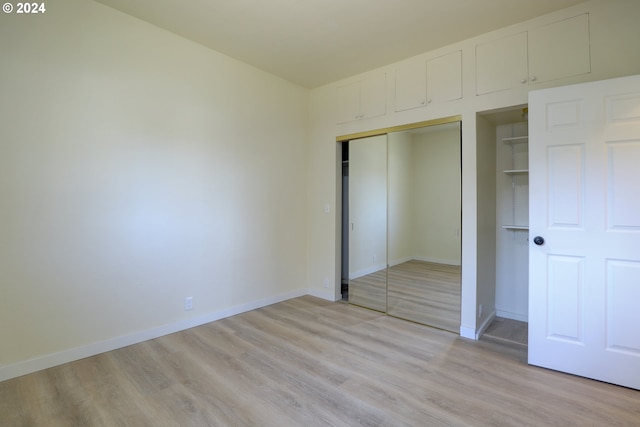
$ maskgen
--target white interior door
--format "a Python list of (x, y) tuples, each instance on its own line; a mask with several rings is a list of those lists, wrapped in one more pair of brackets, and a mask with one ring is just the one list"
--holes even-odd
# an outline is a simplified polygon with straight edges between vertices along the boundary
[[(531, 364), (634, 388), (640, 389), (640, 201), (640, 75), (623, 78), (531, 92), (529, 97), (530, 187), (529, 360)], [(535, 235), (544, 238), (544, 242), (534, 242)]]

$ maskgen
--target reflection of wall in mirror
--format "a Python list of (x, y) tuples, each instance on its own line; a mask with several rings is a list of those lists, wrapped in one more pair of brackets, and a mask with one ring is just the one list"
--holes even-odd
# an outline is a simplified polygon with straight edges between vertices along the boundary
[(387, 212), (387, 139), (385, 135), (349, 141), (349, 278), (354, 279), (386, 268), (387, 252), (386, 234)]
[(389, 134), (389, 265), (395, 265), (410, 260), (420, 260), (455, 265), (461, 265), (460, 235), (461, 209), (460, 136), (458, 127), (446, 126), (440, 130), (427, 133)]
[(413, 259), (412, 235), (413, 231), (413, 211), (411, 207), (413, 203), (413, 180), (411, 167), (412, 161), (412, 145), (413, 135), (407, 132), (389, 133), (388, 152), (388, 199), (389, 203), (388, 210), (389, 219), (388, 224), (388, 239), (389, 265), (395, 265)]

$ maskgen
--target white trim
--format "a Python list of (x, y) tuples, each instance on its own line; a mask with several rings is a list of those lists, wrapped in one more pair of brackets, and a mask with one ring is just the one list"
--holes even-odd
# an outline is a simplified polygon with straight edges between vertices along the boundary
[(334, 302), (338, 301), (341, 299), (336, 299), (335, 293), (330, 291), (331, 290), (320, 290), (313, 288), (309, 288), (307, 294), (311, 296), (315, 297)]
[(476, 337), (475, 330), (474, 328), (464, 327), (465, 326), (460, 326), (460, 335), (461, 337), (470, 339), (474, 340), (478, 339)]
[(485, 320), (477, 330), (473, 328), (461, 326), (460, 329), (460, 336), (466, 338), (474, 340), (478, 340), (490, 324), (496, 317), (496, 313), (494, 310), (489, 317), (485, 319)]
[(400, 258), (389, 262), (390, 267), (398, 265), (407, 262), (415, 260), (416, 261), (428, 262), (447, 265), (457, 266), (461, 266), (461, 261), (458, 259), (445, 259), (429, 257), (415, 256), (410, 256), (408, 257)]
[(492, 315), (488, 316), (476, 332), (475, 337), (476, 340), (478, 340), (488, 327), (495, 318), (496, 316), (496, 312), (495, 310), (490, 314)]
[(386, 264), (382, 263), (372, 265), (366, 268), (365, 268), (353, 273), (351, 273), (349, 279), (352, 280), (357, 279), (357, 278), (383, 270), (387, 268)]
[[(41, 356), (0, 367), (0, 381), (3, 381), (66, 363), (142, 342), (232, 316), (311, 293), (306, 288), (266, 298), (232, 307), (198, 317), (187, 319), (153, 328), (58, 352)], [(325, 298), (331, 300), (334, 298)]]
[(414, 257), (415, 260), (420, 261), (441, 264), (456, 266), (461, 266), (461, 261), (458, 259), (445, 259), (430, 257), (425, 257), (417, 256), (419, 257)]
[(391, 267), (411, 261), (415, 259), (414, 257), (410, 256), (402, 258), (401, 258), (394, 260), (389, 261), (389, 267)]
[(504, 318), (521, 321), (524, 322), (528, 322), (528, 315), (525, 315), (506, 311), (497, 309), (496, 312), (496, 316), (499, 317)]

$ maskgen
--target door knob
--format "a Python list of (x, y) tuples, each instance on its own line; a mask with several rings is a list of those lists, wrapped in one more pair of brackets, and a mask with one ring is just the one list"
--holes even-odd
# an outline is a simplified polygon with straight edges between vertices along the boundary
[(540, 236), (536, 236), (537, 237), (534, 237), (533, 241), (536, 245), (540, 245), (539, 246), (544, 244), (544, 238)]

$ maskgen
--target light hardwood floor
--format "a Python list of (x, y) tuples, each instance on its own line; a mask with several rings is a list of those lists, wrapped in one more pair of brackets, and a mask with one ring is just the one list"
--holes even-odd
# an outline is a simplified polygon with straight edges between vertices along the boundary
[(348, 299), (350, 303), (375, 310), (385, 312), (387, 308), (387, 268), (373, 273), (350, 280), (349, 285), (349, 290)]
[(0, 383), (0, 425), (5, 426), (438, 426), (489, 426), (603, 426), (640, 424), (640, 392), (526, 365), (524, 350), (491, 342), (473, 341), (445, 332), (344, 303), (333, 303), (310, 297), (301, 297), (164, 337)]
[(496, 317), (491, 323), (482, 336), (483, 338), (488, 339), (501, 341), (523, 346), (527, 346), (528, 342), (528, 323), (511, 319), (499, 317)]
[(379, 311), (386, 312), (390, 315), (457, 333), (460, 329), (461, 267), (415, 260), (411, 260), (350, 281), (348, 299), (350, 303)]
[(458, 333), (460, 328), (461, 267), (414, 260), (388, 268), (387, 309), (388, 314), (405, 319), (432, 326)]

